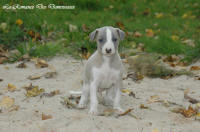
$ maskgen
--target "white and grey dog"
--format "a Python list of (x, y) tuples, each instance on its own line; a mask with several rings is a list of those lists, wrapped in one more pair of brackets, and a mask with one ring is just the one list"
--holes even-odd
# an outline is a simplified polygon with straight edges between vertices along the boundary
[(120, 57), (118, 53), (118, 46), (120, 41), (124, 39), (125, 35), (125, 33), (121, 30), (120, 29), (109, 26), (104, 26), (106, 27), (99, 28), (92, 32), (89, 36), (91, 41), (96, 41), (97, 43), (97, 50), (88, 60), (85, 66), (83, 76), (83, 85), (81, 98), (78, 107), (81, 108), (85, 108), (90, 97), (90, 109), (89, 113), (94, 114), (94, 115), (98, 114), (98, 101), (97, 92), (101, 92), (106, 89), (106, 93), (105, 102), (113, 102), (113, 108), (120, 112), (123, 112), (123, 109), (121, 109), (120, 102), (120, 97), (122, 85), (123, 64), (122, 63)]

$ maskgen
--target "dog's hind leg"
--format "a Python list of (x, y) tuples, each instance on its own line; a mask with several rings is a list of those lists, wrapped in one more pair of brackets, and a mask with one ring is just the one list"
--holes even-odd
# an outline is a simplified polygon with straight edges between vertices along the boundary
[(113, 100), (114, 90), (113, 85), (111, 88), (107, 89), (106, 90), (106, 95), (104, 100), (104, 104), (108, 106), (112, 106)]
[(122, 81), (121, 80), (117, 82), (115, 86), (115, 92), (114, 103), (113, 101), (114, 105), (113, 103), (113, 108), (117, 110), (119, 113), (123, 113), (124, 111), (121, 107), (120, 103), (121, 93)]
[(78, 105), (78, 108), (86, 108), (88, 102), (90, 90), (89, 84), (85, 83), (84, 82), (82, 89), (82, 93), (81, 98)]

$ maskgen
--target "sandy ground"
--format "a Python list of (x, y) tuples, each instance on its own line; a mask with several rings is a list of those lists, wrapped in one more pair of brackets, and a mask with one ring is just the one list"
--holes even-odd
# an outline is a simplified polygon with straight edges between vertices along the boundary
[[(81, 90), (81, 74), (83, 66), (81, 62), (68, 57), (67, 58), (61, 57), (55, 57), (47, 62), (51, 65), (54, 66), (58, 74), (55, 78), (47, 79), (43, 77), (37, 80), (30, 80), (26, 78), (30, 75), (41, 75), (52, 70), (48, 68), (43, 68), (37, 69), (33, 62), (27, 62), (27, 68), (23, 69), (16, 68), (17, 63), (0, 65), (0, 78), (4, 80), (0, 82), (0, 101), (5, 95), (15, 99), (15, 105), (19, 105), (19, 109), (9, 112), (7, 111), (0, 113), (0, 132), (56, 132), (152, 132), (154, 129), (154, 132), (196, 132), (200, 131), (200, 121), (196, 120), (193, 118), (186, 118), (179, 114), (171, 112), (170, 110), (178, 106), (174, 105), (167, 107), (160, 102), (155, 102), (148, 104), (148, 100), (153, 96), (159, 96), (160, 99), (174, 102), (184, 106), (188, 104), (183, 97), (183, 91), (189, 87), (191, 96), (199, 100), (200, 96), (200, 81), (190, 77), (185, 76), (181, 76), (166, 80), (160, 79), (159, 78), (155, 79), (146, 78), (140, 83), (135, 83), (130, 79), (124, 80), (124, 88), (129, 89), (135, 93), (136, 99), (124, 93), (122, 96), (122, 106), (125, 110), (133, 107), (132, 115), (133, 113), (138, 119), (128, 115), (118, 117), (114, 116), (93, 116), (88, 114), (88, 108), (83, 110), (73, 109), (68, 109), (67, 107), (60, 103), (62, 97), (68, 96), (70, 90)], [(39, 96), (26, 99), (25, 93), (27, 92), (22, 87), (29, 84), (31, 83), (45, 89), (45, 92), (50, 92), (54, 90), (60, 90), (61, 94), (50, 97), (44, 97), (40, 99)], [(5, 90), (8, 83), (14, 84), (18, 90), (14, 92), (10, 92)], [(42, 120), (42, 113), (52, 115), (52, 119)], [(140, 106), (142, 104), (149, 107), (148, 109), (141, 109)], [(108, 107), (99, 107), (105, 109)]]

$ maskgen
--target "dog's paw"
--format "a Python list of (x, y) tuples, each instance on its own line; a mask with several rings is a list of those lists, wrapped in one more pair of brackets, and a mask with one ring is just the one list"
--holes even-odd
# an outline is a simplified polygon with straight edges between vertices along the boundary
[(78, 106), (79, 109), (83, 109), (87, 107), (87, 104), (83, 103), (79, 103)]
[(188, 107), (193, 107), (191, 108), (196, 109), (196, 105), (194, 104), (188, 103), (190, 102), (185, 102), (183, 105), (183, 107), (187, 110), (190, 108)]
[(95, 109), (90, 109), (88, 113), (92, 115), (98, 115), (98, 111)]
[(123, 114), (125, 112), (121, 107), (118, 107), (114, 108), (118, 114)]

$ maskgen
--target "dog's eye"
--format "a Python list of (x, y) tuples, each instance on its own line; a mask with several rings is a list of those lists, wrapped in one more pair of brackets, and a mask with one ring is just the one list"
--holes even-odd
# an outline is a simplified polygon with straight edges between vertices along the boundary
[(103, 39), (102, 39), (97, 40), (101, 43), (102, 41), (103, 43)]
[(117, 38), (113, 38), (112, 41), (115, 42), (117, 41)]

